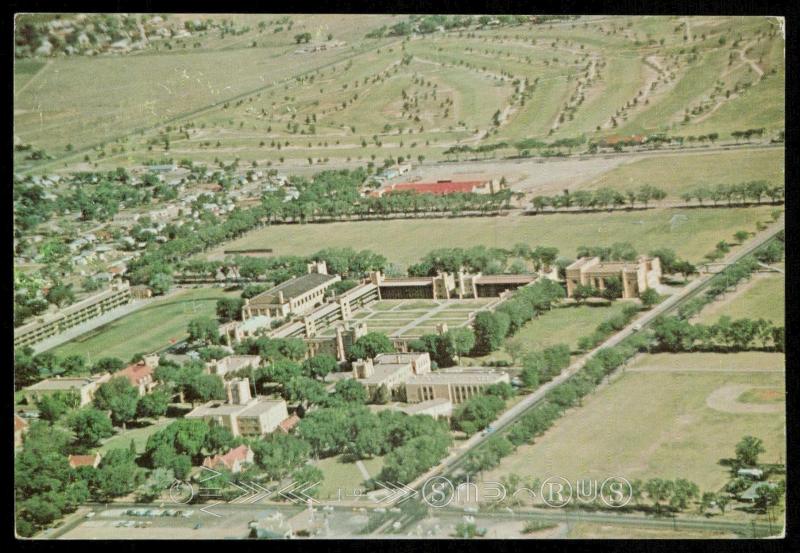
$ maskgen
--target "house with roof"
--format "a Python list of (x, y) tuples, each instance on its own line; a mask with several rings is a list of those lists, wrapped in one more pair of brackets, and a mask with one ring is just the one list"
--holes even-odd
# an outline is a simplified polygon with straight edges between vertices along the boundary
[(384, 187), (369, 194), (374, 197), (380, 197), (384, 195), (399, 192), (411, 192), (419, 194), (447, 195), (457, 193), (493, 194), (502, 188), (499, 181), (493, 179), (483, 180), (454, 181), (450, 179), (443, 179), (432, 182), (408, 182), (392, 184)]
[(297, 425), (301, 421), (300, 417), (295, 414), (292, 414), (281, 422), (278, 426), (277, 430), (286, 434), (290, 433)]
[(240, 472), (248, 465), (254, 463), (254, 454), (250, 447), (244, 444), (230, 450), (224, 454), (211, 456), (204, 459), (202, 466), (214, 470), (226, 470), (235, 474)]
[(74, 469), (81, 467), (87, 466), (97, 468), (100, 463), (102, 459), (101, 455), (98, 453), (87, 455), (69, 455), (68, 461), (70, 466)]
[(376, 393), (379, 387), (384, 386), (390, 391), (396, 390), (413, 376), (427, 374), (431, 371), (431, 359), (428, 353), (409, 352), (411, 353), (381, 353), (371, 359), (353, 361), (353, 375), (368, 391), (372, 395)]
[(447, 399), (454, 405), (462, 403), (483, 392), (486, 387), (503, 382), (509, 383), (510, 379), (508, 373), (492, 370), (441, 370), (436, 372), (414, 376), (405, 382), (406, 398), (408, 403), (418, 403), (436, 399)]
[(156, 384), (154, 376), (154, 370), (158, 365), (158, 358), (154, 356), (151, 356), (149, 360), (152, 364), (153, 357), (155, 357), (155, 361), (154, 366), (143, 360), (137, 363), (131, 364), (113, 374), (113, 377), (125, 377), (130, 383), (130, 384), (138, 390), (140, 396), (150, 393)]

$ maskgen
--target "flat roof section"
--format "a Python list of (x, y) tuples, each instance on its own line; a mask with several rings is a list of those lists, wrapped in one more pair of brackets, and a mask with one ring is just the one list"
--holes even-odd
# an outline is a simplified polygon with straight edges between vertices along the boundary
[(286, 301), (303, 294), (319, 286), (336, 279), (337, 275), (331, 275), (315, 273), (305, 275), (288, 280), (254, 297), (250, 301), (250, 305), (263, 304), (278, 304), (278, 293), (282, 292)]

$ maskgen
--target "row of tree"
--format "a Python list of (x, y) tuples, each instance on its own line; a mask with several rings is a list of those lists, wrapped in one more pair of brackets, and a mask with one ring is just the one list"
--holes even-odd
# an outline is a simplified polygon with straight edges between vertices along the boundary
[(785, 347), (785, 330), (783, 326), (776, 325), (764, 319), (743, 318), (734, 320), (727, 316), (723, 316), (715, 323), (707, 325), (699, 323), (693, 324), (684, 319), (674, 316), (664, 316), (656, 319), (651, 326), (656, 343), (653, 349), (671, 352), (704, 351), (723, 351), (728, 352), (745, 351), (753, 349), (762, 349), (783, 352)]
[(783, 184), (772, 185), (763, 179), (733, 184), (720, 183), (709, 186), (704, 185), (695, 187), (681, 194), (681, 199), (688, 203), (695, 200), (701, 205), (710, 200), (715, 206), (724, 200), (729, 205), (741, 204), (754, 201), (760, 204), (766, 195), (774, 204), (782, 201), (785, 195), (785, 189)]
[(628, 190), (623, 192), (607, 187), (602, 187), (595, 190), (581, 190), (571, 193), (566, 189), (561, 195), (546, 196), (542, 195), (533, 197), (531, 205), (536, 212), (541, 212), (548, 208), (557, 209), (567, 209), (576, 207), (582, 209), (605, 209), (611, 207), (618, 208), (627, 205), (634, 208), (637, 201), (647, 208), (651, 201), (660, 201), (667, 197), (666, 191), (651, 185), (643, 185), (637, 190)]

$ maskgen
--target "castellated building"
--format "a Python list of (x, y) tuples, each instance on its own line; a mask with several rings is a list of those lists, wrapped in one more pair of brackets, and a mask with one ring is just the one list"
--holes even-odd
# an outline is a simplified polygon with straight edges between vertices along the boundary
[(584, 257), (580, 258), (566, 268), (567, 297), (573, 297), (575, 289), (579, 285), (590, 286), (601, 291), (606, 288), (606, 279), (616, 277), (622, 282), (622, 298), (637, 298), (641, 292), (658, 286), (662, 275), (660, 261), (657, 257), (640, 256), (635, 262), (623, 261), (604, 262), (598, 257)]

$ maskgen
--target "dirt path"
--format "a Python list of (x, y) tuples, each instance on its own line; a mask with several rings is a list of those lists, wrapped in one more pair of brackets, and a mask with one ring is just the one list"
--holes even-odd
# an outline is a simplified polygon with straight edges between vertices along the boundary
[(737, 384), (735, 385), (727, 385), (717, 389), (708, 396), (706, 400), (706, 405), (715, 410), (724, 412), (740, 414), (759, 413), (779, 413), (785, 411), (785, 402), (770, 404), (743, 403), (738, 401), (741, 394), (751, 389), (756, 389), (773, 388), (769, 386), (754, 386), (746, 384)]

